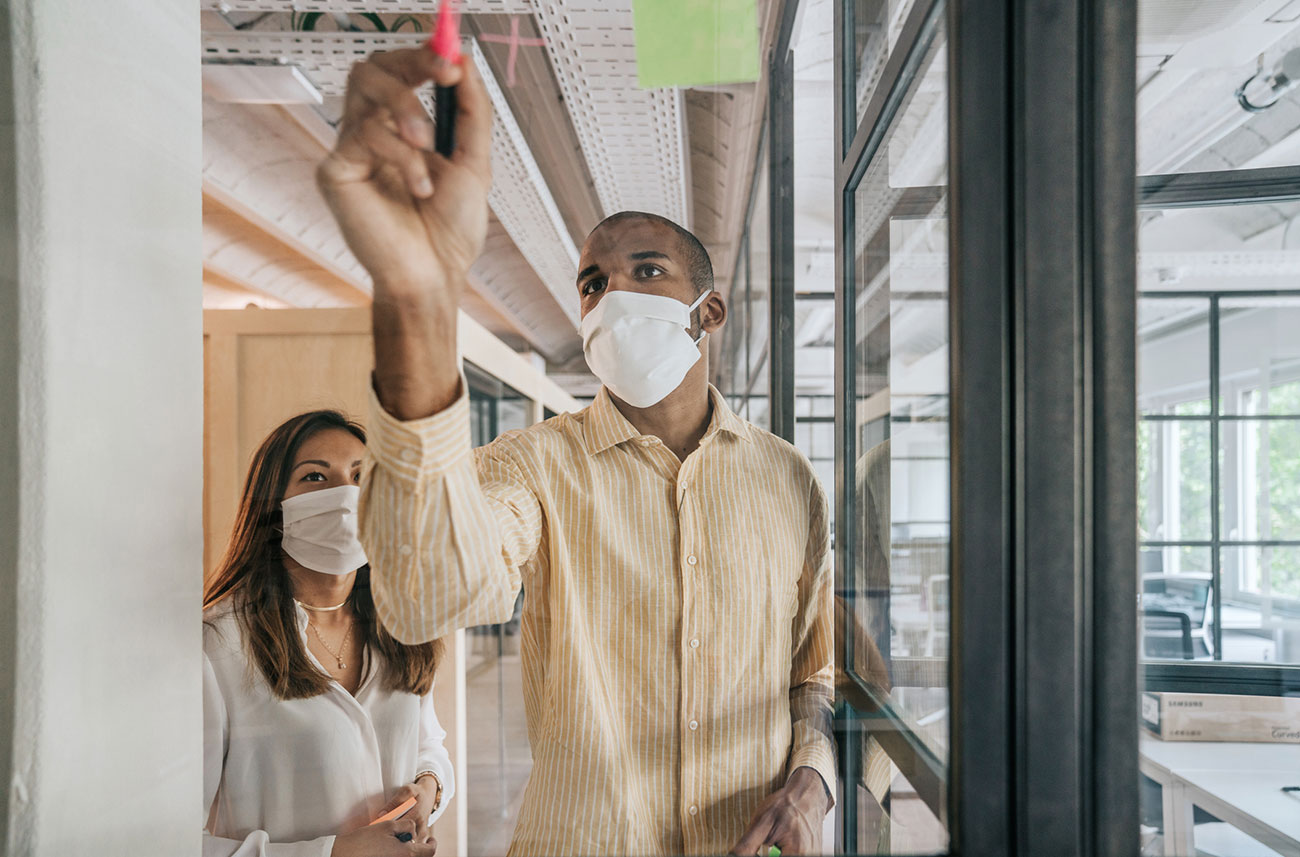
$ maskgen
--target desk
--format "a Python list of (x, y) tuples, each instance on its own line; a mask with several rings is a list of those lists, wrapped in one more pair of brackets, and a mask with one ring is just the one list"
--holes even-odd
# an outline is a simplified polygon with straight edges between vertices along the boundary
[(1300, 857), (1300, 800), (1281, 791), (1282, 785), (1300, 785), (1300, 744), (1212, 742), (1164, 742), (1141, 733), (1139, 765), (1141, 772), (1162, 785), (1165, 857), (1195, 855), (1192, 806), (1198, 806), (1287, 857)]

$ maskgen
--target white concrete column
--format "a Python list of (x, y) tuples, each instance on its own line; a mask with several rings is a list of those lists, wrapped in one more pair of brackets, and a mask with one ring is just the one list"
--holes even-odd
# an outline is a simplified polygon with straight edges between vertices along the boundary
[(201, 528), (202, 420), (199, 4), (191, 0), (103, 3), (80, 0), (0, 0), (0, 430), (0, 778), (0, 849), (24, 857), (198, 855), (201, 847)]

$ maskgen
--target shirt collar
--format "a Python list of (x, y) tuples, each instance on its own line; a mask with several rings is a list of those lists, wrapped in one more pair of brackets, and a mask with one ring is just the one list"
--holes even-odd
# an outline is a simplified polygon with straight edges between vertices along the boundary
[[(606, 388), (602, 386), (587, 411), (583, 426), (584, 438), (590, 454), (595, 455), (613, 446), (639, 437), (638, 432), (613, 403)], [(710, 384), (709, 393), (713, 408), (710, 424), (703, 438), (707, 438), (718, 431), (726, 432), (751, 443), (753, 442), (750, 426), (727, 406), (725, 398), (714, 386)]]

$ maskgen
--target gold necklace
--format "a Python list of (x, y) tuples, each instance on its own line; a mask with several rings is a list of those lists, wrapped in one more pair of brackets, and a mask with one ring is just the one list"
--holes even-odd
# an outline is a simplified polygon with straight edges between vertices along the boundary
[(347, 669), (347, 666), (343, 659), (342, 653), (346, 650), (347, 642), (350, 637), (353, 626), (353, 620), (349, 619), (349, 623), (338, 652), (335, 651), (327, 644), (315, 623), (309, 621), (310, 626), (316, 635), (322, 646), (335, 658), (339, 670)]
[(338, 611), (349, 602), (345, 597), (345, 600), (337, 605), (325, 607), (310, 605), (295, 599), (296, 604), (306, 610), (314, 612), (331, 612)]

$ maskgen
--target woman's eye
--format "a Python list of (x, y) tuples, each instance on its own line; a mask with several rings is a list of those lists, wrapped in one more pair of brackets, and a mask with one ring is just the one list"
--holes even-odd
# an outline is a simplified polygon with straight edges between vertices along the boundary
[(603, 288), (605, 282), (603, 278), (592, 278), (584, 284), (582, 292), (585, 295), (593, 294)]
[(313, 471), (308, 473), (303, 477), (303, 481), (308, 481), (315, 482), (326, 481), (326, 477), (322, 473)]
[(359, 484), (360, 478), (360, 473), (358, 470), (353, 476), (353, 480), (354, 482)]

